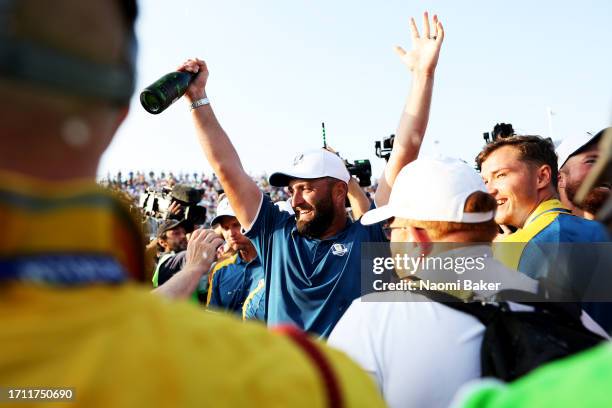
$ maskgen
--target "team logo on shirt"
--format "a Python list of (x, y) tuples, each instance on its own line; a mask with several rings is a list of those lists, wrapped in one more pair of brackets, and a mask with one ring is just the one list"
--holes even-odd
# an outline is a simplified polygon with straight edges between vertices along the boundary
[(348, 248), (343, 244), (339, 243), (334, 243), (336, 244), (333, 244), (331, 249), (332, 253), (333, 254), (337, 256), (343, 256), (348, 252)]
[(296, 166), (303, 160), (304, 156), (303, 154), (299, 154), (294, 158), (293, 165)]

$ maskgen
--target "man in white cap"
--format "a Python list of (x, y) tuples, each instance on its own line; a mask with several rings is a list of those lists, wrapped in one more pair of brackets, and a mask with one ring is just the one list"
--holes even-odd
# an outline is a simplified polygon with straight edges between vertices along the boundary
[(573, 214), (589, 219), (594, 219), (596, 214), (606, 201), (610, 194), (610, 180), (606, 180), (603, 184), (594, 187), (580, 205), (574, 204), (574, 197), (593, 166), (599, 157), (599, 141), (604, 132), (612, 132), (612, 128), (608, 127), (595, 134), (588, 133), (573, 135), (563, 140), (556, 150), (558, 157), (559, 179), (559, 188), (560, 200), (567, 208), (571, 209)]
[[(242, 234), (240, 224), (226, 197), (218, 203), (216, 215), (211, 222), (211, 226), (219, 226), (227, 247), (236, 254), (216, 264), (210, 273), (207, 299), (206, 303), (208, 307), (227, 310), (242, 315), (244, 303), (252, 291), (256, 289), (264, 278), (264, 272), (254, 246), (248, 238)], [(250, 306), (257, 306), (259, 309), (249, 314), (254, 318), (264, 320), (265, 304), (265, 298), (258, 298), (258, 302)]]
[[(493, 258), (489, 244), (498, 232), (495, 220), (496, 200), (488, 194), (481, 178), (470, 166), (456, 159), (419, 158), (405, 167), (397, 177), (388, 204), (365, 214), (360, 222), (368, 225), (389, 219), (391, 235), (392, 266), (402, 279), (399, 284), (385, 288), (374, 285), (375, 292), (354, 301), (331, 333), (328, 343), (344, 351), (359, 363), (376, 381), (387, 403), (392, 407), (446, 407), (459, 387), (468, 380), (481, 377), (480, 357), (484, 326), (474, 317), (428, 299), (415, 291), (431, 289), (426, 285), (440, 283), (451, 289), (434, 288), (465, 299), (485, 300), (502, 290), (517, 289), (534, 293), (537, 289), (537, 282), (504, 266)], [(402, 259), (414, 247), (416, 251), (410, 259), (420, 259), (421, 265), (407, 274)], [(453, 263), (455, 268), (437, 267), (437, 259)], [(475, 287), (473, 277), (483, 282)], [(474, 265), (473, 269), (465, 270), (466, 265)], [(462, 282), (456, 287), (448, 283)]]
[[(350, 176), (341, 159), (336, 155), (323, 149), (311, 151), (297, 156), (290, 170), (273, 174), (270, 178), (271, 185), (289, 187), (295, 217), (279, 210), (260, 190), (243, 168), (234, 147), (216, 119), (206, 94), (208, 70), (203, 60), (191, 59), (180, 65), (179, 70), (198, 73), (185, 94), (192, 105), (192, 115), (201, 145), (208, 160), (219, 179), (238, 220), (255, 246), (266, 272), (267, 320), (269, 325), (290, 324), (326, 337), (354, 298), (360, 296), (359, 260), (361, 242), (381, 241), (385, 240), (381, 225), (366, 227), (347, 218), (345, 207)], [(417, 156), (427, 124), (432, 93), (434, 73), (444, 35), (442, 26), (435, 15), (431, 30), (429, 17), (425, 13), (422, 38), (418, 33), (415, 22), (411, 21), (414, 49), (409, 53), (398, 47), (397, 52), (413, 74), (413, 86), (396, 135), (394, 148), (379, 185), (376, 200), (379, 205), (386, 203), (392, 185), (400, 169)]]

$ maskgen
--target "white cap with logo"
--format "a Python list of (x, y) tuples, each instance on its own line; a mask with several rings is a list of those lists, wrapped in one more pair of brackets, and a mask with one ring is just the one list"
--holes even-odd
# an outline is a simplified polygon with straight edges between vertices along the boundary
[(570, 157), (577, 153), (581, 149), (595, 139), (601, 136), (607, 128), (595, 134), (589, 132), (585, 132), (581, 134), (575, 134), (568, 137), (563, 140), (556, 149), (556, 151), (558, 158), (558, 170), (562, 167)]
[(270, 184), (277, 187), (283, 187), (288, 186), (290, 180), (295, 179), (313, 179), (325, 177), (331, 177), (342, 181), (348, 183), (350, 179), (350, 175), (344, 163), (340, 157), (330, 151), (323, 149), (317, 149), (299, 154), (295, 157), (292, 168), (286, 171), (273, 173), (269, 178)]
[(373, 224), (394, 217), (423, 221), (439, 221), (469, 223), (477, 223), (489, 221), (494, 218), (496, 212), (464, 213), (464, 206), (467, 199), (471, 194), (478, 191), (487, 192), (486, 187), (480, 176), (474, 169), (458, 159), (439, 157), (435, 158), (419, 158), (405, 166), (396, 177), (390, 196), (388, 204), (367, 212), (360, 221), (365, 225)]
[(216, 210), (216, 214), (212, 221), (211, 220), (211, 225), (214, 225), (220, 222), (220, 219), (225, 216), (237, 217), (231, 207), (228, 199), (225, 196), (218, 204)]

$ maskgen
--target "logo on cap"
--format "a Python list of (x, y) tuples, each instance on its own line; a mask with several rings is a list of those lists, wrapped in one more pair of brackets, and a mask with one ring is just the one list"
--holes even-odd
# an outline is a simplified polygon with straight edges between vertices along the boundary
[(348, 252), (348, 248), (343, 244), (339, 243), (334, 243), (336, 244), (333, 244), (331, 249), (332, 253), (333, 254), (337, 256), (343, 256)]
[(304, 156), (304, 155), (300, 153), (294, 158), (293, 165), (296, 166), (303, 160)]

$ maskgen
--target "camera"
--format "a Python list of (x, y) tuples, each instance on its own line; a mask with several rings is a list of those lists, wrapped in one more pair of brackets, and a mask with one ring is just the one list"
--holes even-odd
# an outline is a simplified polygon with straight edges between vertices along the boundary
[(350, 175), (355, 176), (359, 179), (359, 185), (362, 187), (367, 187), (371, 185), (371, 178), (372, 174), (370, 161), (366, 159), (361, 160), (355, 160), (353, 164), (345, 160), (345, 164), (348, 171)]
[(388, 161), (391, 152), (393, 147), (395, 135), (392, 134), (388, 137), (384, 138), (380, 141), (375, 141), (375, 153), (377, 157), (382, 158)]
[(145, 193), (141, 195), (139, 202), (140, 207), (145, 210), (145, 215), (158, 218), (165, 218), (169, 205), (171, 204), (170, 189), (165, 188), (161, 191), (149, 190)]
[[(197, 189), (189, 186), (177, 184), (171, 189), (165, 188), (160, 191), (149, 191), (141, 196), (140, 201), (140, 205), (145, 211), (145, 215), (152, 218), (163, 219), (174, 219), (186, 221), (186, 229), (192, 230), (195, 225), (201, 225), (205, 223), (207, 211), (205, 207), (197, 205), (203, 196), (203, 190)], [(176, 213), (169, 213), (169, 206), (175, 202), (179, 204), (181, 209)]]
[(494, 142), (498, 139), (510, 137), (516, 134), (513, 128), (512, 124), (508, 123), (509, 124), (503, 123), (497, 123), (494, 127), (492, 133), (486, 132), (482, 133), (486, 143), (490, 143)]

